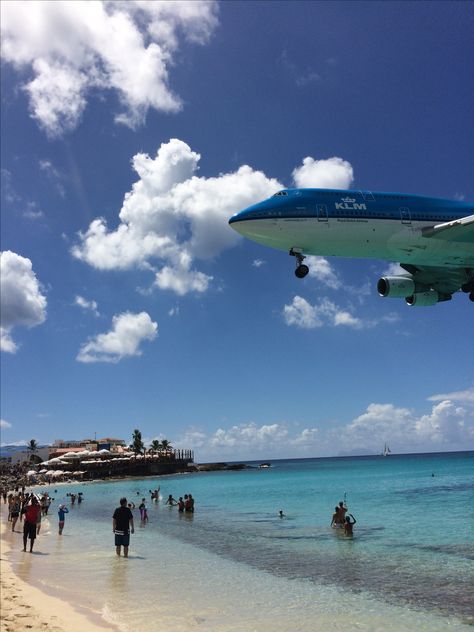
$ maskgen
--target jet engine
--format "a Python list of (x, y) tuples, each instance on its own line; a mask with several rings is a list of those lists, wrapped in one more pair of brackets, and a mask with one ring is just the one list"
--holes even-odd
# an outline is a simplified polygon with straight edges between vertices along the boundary
[(380, 296), (385, 297), (408, 297), (415, 294), (415, 284), (412, 278), (407, 276), (391, 276), (380, 278), (377, 284), (377, 289)]
[(406, 297), (406, 303), (411, 306), (431, 306), (437, 303), (440, 299), (438, 292), (434, 290), (429, 290), (422, 292), (414, 293), (413, 295)]

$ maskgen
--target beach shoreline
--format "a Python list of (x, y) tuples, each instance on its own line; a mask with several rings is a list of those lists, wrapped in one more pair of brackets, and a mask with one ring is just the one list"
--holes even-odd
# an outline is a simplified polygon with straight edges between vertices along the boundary
[[(71, 603), (54, 594), (53, 588), (49, 586), (47, 592), (36, 585), (22, 579), (14, 570), (14, 562), (20, 555), (36, 557), (35, 554), (25, 553), (21, 550), (21, 534), (17, 532), (23, 527), (18, 522), (15, 534), (8, 530), (9, 525), (6, 514), (6, 505), (2, 505), (0, 537), (0, 573), (1, 589), (0, 632), (85, 632), (104, 632), (119, 629), (105, 621), (99, 614), (83, 609), (79, 610)], [(17, 543), (18, 553), (14, 549)]]

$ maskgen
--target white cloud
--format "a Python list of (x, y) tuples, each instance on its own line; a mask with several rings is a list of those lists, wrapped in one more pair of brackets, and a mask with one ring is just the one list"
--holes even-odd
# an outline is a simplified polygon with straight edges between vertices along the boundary
[(427, 414), (417, 415), (410, 409), (392, 404), (371, 403), (364, 412), (349, 424), (338, 431), (340, 447), (352, 448), (364, 448), (370, 451), (380, 452), (384, 443), (389, 442), (392, 451), (412, 452), (441, 449), (470, 449), (474, 441), (474, 414), (448, 400), (435, 404)]
[(234, 447), (241, 445), (247, 446), (251, 444), (257, 448), (264, 446), (267, 447), (273, 443), (285, 440), (288, 434), (288, 430), (280, 424), (276, 423), (267, 425), (263, 425), (259, 427), (253, 423), (236, 425), (227, 430), (219, 428), (210, 439), (210, 446), (218, 448)]
[(106, 333), (97, 335), (82, 346), (76, 359), (80, 362), (87, 363), (101, 362), (116, 363), (125, 357), (141, 355), (140, 344), (146, 340), (154, 340), (157, 335), (158, 326), (145, 311), (137, 314), (126, 312), (113, 317), (111, 330)]
[(311, 157), (305, 157), (301, 166), (294, 169), (292, 174), (295, 185), (302, 188), (326, 188), (347, 189), (353, 181), (353, 169), (350, 163), (338, 157), (332, 157), (328, 159), (316, 160)]
[(0, 428), (5, 429), (11, 428), (12, 426), (12, 424), (7, 421), (3, 419), (0, 419)]
[(427, 401), (438, 401), (449, 400), (461, 403), (465, 405), (474, 405), (474, 385), (469, 388), (465, 390), (459, 391), (455, 391), (450, 393), (444, 394), (436, 394), (429, 397)]
[(0, 254), (0, 272), (1, 282), (0, 286), (1, 306), (1, 350), (11, 353), (16, 353), (17, 347), (11, 336), (11, 330), (18, 326), (25, 326), (30, 328), (43, 323), (46, 318), (46, 310), (47, 302), (46, 298), (41, 292), (40, 285), (32, 268), (32, 262), (28, 259), (10, 251), (5, 251)]
[(317, 445), (318, 438), (319, 434), (319, 428), (306, 428), (300, 432), (297, 436), (290, 440), (290, 444), (294, 446), (300, 446), (305, 449), (314, 449)]
[(82, 308), (82, 309), (91, 311), (95, 316), (99, 316), (98, 306), (97, 302), (93, 300), (89, 301), (83, 297), (79, 295), (75, 296), (74, 304), (77, 306)]
[(252, 262), (252, 266), (258, 268), (266, 264), (266, 261), (261, 259), (257, 259)]
[(199, 450), (199, 459), (225, 460), (272, 458), (286, 458), (302, 456), (328, 456), (343, 453), (380, 454), (386, 441), (394, 453), (423, 452), (442, 450), (468, 450), (474, 448), (474, 410), (458, 406), (452, 401), (444, 400), (425, 412), (417, 413), (412, 409), (391, 403), (370, 403), (364, 411), (347, 424), (319, 420), (317, 426), (298, 423), (275, 422), (262, 424), (252, 423), (234, 424), (227, 428), (223, 426), (208, 434), (199, 428), (191, 427), (174, 443)]
[(323, 257), (310, 255), (305, 257), (305, 263), (309, 268), (309, 276), (316, 279), (325, 285), (335, 290), (340, 289), (342, 284), (336, 272), (327, 259)]
[(312, 305), (305, 299), (299, 296), (295, 296), (291, 304), (283, 307), (283, 316), (286, 323), (289, 327), (293, 325), (305, 329), (310, 329), (319, 328), (327, 325), (338, 326), (342, 325), (360, 329), (366, 326), (363, 321), (344, 310), (328, 299), (324, 297), (317, 305)]
[(2, 327), (0, 329), (0, 350), (7, 353), (15, 353), (18, 349), (17, 345), (12, 338), (8, 330), (7, 330)]
[(155, 158), (136, 153), (131, 164), (140, 178), (125, 196), (119, 215), (120, 223), (115, 230), (109, 230), (103, 218), (94, 219), (86, 232), (80, 234), (80, 243), (72, 248), (72, 255), (98, 269), (128, 269), (134, 267), (151, 268), (151, 263), (161, 265), (155, 277), (155, 285), (162, 289), (169, 289), (181, 295), (191, 292), (206, 292), (213, 278), (193, 268), (195, 260), (210, 259), (237, 243), (240, 237), (228, 227), (228, 219), (233, 213), (269, 196), (282, 187), (280, 183), (247, 166), (241, 166), (237, 171), (209, 178), (196, 176), (200, 156), (181, 140), (172, 139), (160, 146)]
[(133, 127), (143, 123), (149, 108), (167, 112), (177, 112), (182, 106), (180, 98), (173, 93), (169, 86), (169, 71), (175, 60), (180, 37), (197, 44), (206, 44), (218, 24), (217, 16), (218, 4), (212, 0), (185, 0), (178, 2), (146, 2), (141, 0), (124, 2), (77, 1), (73, 2), (60, 1), (52, 2), (31, 1), (5, 2), (1, 4), (2, 59), (18, 69), (32, 71), (33, 77), (24, 87), (29, 96), (31, 113), (48, 135), (55, 136), (73, 128), (78, 124), (92, 90), (113, 90), (117, 95), (123, 110), (115, 116), (117, 122)]
[(230, 460), (256, 458), (272, 458), (288, 457), (288, 449), (294, 456), (301, 455), (314, 455), (318, 446), (318, 428), (304, 428), (283, 422), (278, 422), (258, 425), (252, 422), (232, 425), (228, 428), (221, 427), (211, 433), (207, 433), (195, 427), (188, 428), (173, 444), (179, 444), (199, 451), (199, 458), (204, 459), (221, 460), (226, 459)]

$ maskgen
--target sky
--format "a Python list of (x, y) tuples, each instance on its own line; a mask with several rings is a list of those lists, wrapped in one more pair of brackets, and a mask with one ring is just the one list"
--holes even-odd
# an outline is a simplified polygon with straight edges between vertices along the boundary
[(295, 278), (293, 258), (243, 239), (228, 226), (229, 216), (285, 187), (300, 185), (409, 193), (474, 201), (474, 75), (474, 2), (193, 2), (3, 2), (1, 6), (1, 443), (10, 444), (111, 436), (130, 441), (134, 428), (140, 429), (146, 442), (166, 438), (177, 448), (194, 448), (196, 461), (312, 457), (381, 452), (386, 441), (398, 453), (474, 449), (474, 310), (464, 293), (431, 308), (409, 308), (403, 300), (379, 298), (375, 282), (391, 265), (384, 261), (313, 257), (305, 280)]

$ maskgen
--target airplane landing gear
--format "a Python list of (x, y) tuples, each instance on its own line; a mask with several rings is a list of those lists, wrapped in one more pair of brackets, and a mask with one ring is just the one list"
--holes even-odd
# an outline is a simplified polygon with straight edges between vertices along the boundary
[(289, 256), (294, 256), (296, 259), (296, 265), (295, 274), (297, 278), (304, 278), (308, 274), (309, 270), (308, 266), (303, 263), (305, 256), (298, 250), (291, 248), (289, 252)]

